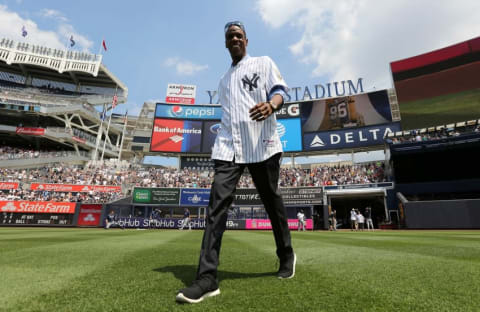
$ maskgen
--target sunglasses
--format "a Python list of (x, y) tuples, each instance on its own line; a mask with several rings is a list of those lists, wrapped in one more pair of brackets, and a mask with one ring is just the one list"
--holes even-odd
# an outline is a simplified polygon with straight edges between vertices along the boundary
[(243, 23), (239, 21), (231, 21), (233, 22), (229, 22), (225, 24), (224, 30), (225, 34), (231, 26), (237, 26), (242, 29), (242, 30), (245, 34), (245, 29)]

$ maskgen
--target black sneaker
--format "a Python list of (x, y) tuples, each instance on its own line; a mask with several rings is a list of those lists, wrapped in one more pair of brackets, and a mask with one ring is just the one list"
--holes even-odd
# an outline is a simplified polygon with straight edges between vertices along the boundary
[(220, 290), (216, 281), (212, 278), (204, 277), (205, 278), (198, 279), (194, 281), (191, 286), (180, 290), (176, 297), (176, 302), (187, 303), (197, 303), (202, 302), (204, 298), (211, 297), (215, 296), (220, 294)]
[(280, 267), (277, 273), (277, 277), (280, 279), (288, 279), (293, 278), (295, 274), (296, 258), (296, 254), (294, 253), (292, 257), (291, 257), (285, 261), (281, 261), (280, 263)]

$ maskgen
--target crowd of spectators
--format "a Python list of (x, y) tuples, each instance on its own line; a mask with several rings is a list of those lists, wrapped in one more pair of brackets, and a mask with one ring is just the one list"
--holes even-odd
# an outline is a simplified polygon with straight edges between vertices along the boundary
[[(318, 187), (329, 185), (361, 184), (382, 182), (386, 181), (383, 163), (367, 163), (365, 164), (329, 166), (320, 166), (309, 169), (291, 168), (281, 168), (279, 186), (282, 187)], [(189, 169), (184, 169), (180, 170), (169, 168), (149, 168), (148, 170), (142, 171), (134, 171), (126, 178), (126, 183), (141, 187), (166, 187), (207, 188), (211, 185), (213, 178), (213, 170), (200, 171)], [(253, 188), (254, 184), (250, 174), (244, 173), (241, 177), (237, 187), (241, 188)]]
[(54, 150), (50, 151), (46, 150), (37, 150), (29, 148), (24, 148), (4, 146), (0, 146), (0, 160), (6, 160), (29, 159), (39, 158), (62, 157), (67, 157), (70, 153), (67, 151), (62, 151)]
[[(65, 164), (61, 163), (48, 165), (40, 168), (24, 169), (18, 169), (0, 168), (0, 182), (19, 182), (21, 185), (18, 190), (1, 191), (0, 200), (36, 200), (98, 202), (108, 202), (119, 199), (134, 187), (156, 187), (209, 188), (213, 179), (213, 170), (180, 169), (160, 167), (146, 167), (129, 163), (121, 165), (111, 165), (106, 162), (101, 164), (90, 164), (83, 166)], [(281, 168), (279, 187), (318, 187), (329, 185), (361, 184), (382, 182), (386, 180), (384, 172), (384, 163), (379, 162), (349, 165), (319, 166), (308, 169), (292, 168)], [(122, 193), (86, 192), (59, 192), (33, 191), (29, 190), (28, 184), (36, 182), (43, 183), (89, 185), (114, 186), (122, 186)], [(244, 173), (238, 184), (238, 188), (250, 188), (254, 186), (250, 173)]]
[(315, 167), (311, 169), (283, 168), (280, 171), (280, 187), (318, 187), (332, 185), (366, 184), (371, 183), (385, 182), (386, 180), (384, 163), (379, 162), (375, 162), (373, 163), (367, 163), (348, 165), (324, 166)]
[(173, 187), (196, 188), (209, 188), (213, 180), (213, 170), (204, 170), (184, 169), (178, 170), (174, 168), (155, 168), (148, 168), (133, 170), (126, 176), (126, 183), (133, 186), (146, 187)]
[(40, 168), (26, 169), (18, 169), (0, 168), (1, 181), (8, 182), (17, 182), (28, 183), (39, 182), (46, 183), (67, 184), (115, 186), (121, 186), (125, 179), (133, 170), (118, 169), (114, 167), (110, 167), (105, 165), (97, 167), (92, 165), (82, 166), (61, 163), (59, 164), (50, 164)]
[(17, 190), (0, 190), (0, 201), (13, 201), (17, 200), (34, 201), (42, 201), (65, 202), (97, 203), (106, 203), (118, 200), (125, 197), (124, 194), (112, 192), (96, 192), (92, 191), (88, 192), (63, 192), (41, 191), (35, 191), (19, 189)]
[(438, 130), (431, 131), (416, 129), (418, 130), (412, 130), (399, 136), (390, 137), (386, 139), (386, 142), (390, 144), (398, 144), (412, 142), (421, 142), (434, 140), (445, 139), (459, 136), (463, 134), (472, 133), (480, 133), (480, 125), (474, 125), (472, 126), (455, 127), (447, 128), (445, 127)]

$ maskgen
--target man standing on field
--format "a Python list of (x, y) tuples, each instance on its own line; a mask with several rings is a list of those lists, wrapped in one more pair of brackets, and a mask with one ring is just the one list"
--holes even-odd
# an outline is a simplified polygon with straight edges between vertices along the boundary
[(186, 225), (188, 225), (190, 231), (191, 229), (191, 225), (190, 212), (188, 208), (184, 208), (184, 215), (182, 220), (182, 224), (179, 229), (179, 230), (183, 230)]
[(220, 81), (218, 94), (223, 111), (221, 125), (212, 152), (214, 163), (214, 180), (212, 184), (198, 268), (196, 278), (191, 286), (180, 290), (176, 297), (177, 302), (194, 303), (201, 302), (204, 298), (219, 295), (220, 293), (217, 277), (217, 272), (222, 237), (226, 227), (227, 211), (232, 203), (237, 184), (244, 170), (248, 168), (271, 222), (276, 244), (276, 253), (280, 261), (280, 265), (277, 275), (279, 279), (292, 278), (295, 273), (296, 256), (293, 252), (285, 207), (278, 189), (279, 171), (282, 152), (282, 146), (276, 129), (277, 125), (275, 112), (281, 108), (287, 95), (287, 86), (275, 64), (269, 57), (250, 57), (246, 51), (248, 43), (244, 25), (240, 22), (236, 21), (225, 24), (225, 44), (230, 53), (232, 64)]
[(304, 210), (300, 210), (297, 214), (298, 224), (297, 230), (300, 231), (300, 230), (304, 231), (306, 230), (305, 219), (305, 215), (303, 211)]

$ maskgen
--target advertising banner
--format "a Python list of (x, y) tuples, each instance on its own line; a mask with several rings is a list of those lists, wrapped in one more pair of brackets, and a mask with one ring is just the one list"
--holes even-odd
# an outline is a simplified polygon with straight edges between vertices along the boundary
[(196, 86), (194, 85), (172, 84), (168, 84), (167, 88), (166, 97), (166, 102), (169, 103), (194, 104), (195, 102), (196, 90)]
[(193, 189), (185, 188), (186, 189), (181, 189), (180, 201), (180, 205), (185, 206), (208, 206), (210, 193), (210, 189), (201, 188), (197, 188)]
[[(305, 187), (303, 188), (278, 188), (281, 194), (285, 205), (298, 205), (323, 204), (323, 193), (321, 187)], [(263, 204), (258, 193), (256, 189), (252, 188), (240, 188), (236, 190), (233, 204), (236, 206), (259, 206)]]
[(278, 119), (292, 118), (296, 118), (300, 117), (300, 107), (299, 103), (285, 103), (282, 107), (281, 109), (276, 112), (275, 112), (277, 120)]
[(318, 205), (323, 203), (323, 191), (321, 187), (306, 187), (304, 188), (280, 188), (280, 192), (282, 196), (285, 205), (297, 205), (308, 204), (306, 205), (314, 204)]
[(151, 151), (160, 152), (200, 152), (202, 132), (202, 123), (199, 121), (160, 119), (158, 118), (154, 120), (154, 124), (150, 148)]
[[(121, 227), (130, 228), (171, 229), (177, 229), (181, 227), (184, 219), (162, 218), (158, 219), (136, 218), (120, 218), (116, 221)], [(227, 229), (236, 230), (242, 230), (246, 229), (246, 220), (235, 220), (227, 220), (226, 225)], [(196, 219), (192, 218), (190, 224), (192, 229), (205, 229), (205, 219)], [(188, 228), (188, 225), (185, 226)]]
[(159, 204), (162, 205), (179, 205), (180, 195), (180, 189), (176, 188), (134, 188), (133, 197), (133, 203)]
[(257, 189), (251, 188), (238, 188), (235, 193), (234, 196), (233, 205), (238, 206), (253, 206), (262, 205), (262, 203), (259, 195), (256, 190)]
[(220, 120), (222, 116), (222, 110), (220, 106), (216, 106), (196, 105), (193, 106), (189, 105), (174, 105), (170, 104), (156, 103), (155, 118), (183, 119), (206, 120)]
[(232, 220), (227, 220), (226, 225), (227, 229), (236, 230), (242, 230), (246, 229), (246, 220), (236, 219), (230, 219)]
[[(163, 229), (176, 229), (180, 228), (183, 222), (183, 219), (163, 218), (158, 219), (136, 218), (118, 218), (117, 222), (121, 227), (130, 228), (140, 228)], [(205, 229), (205, 219), (196, 219), (192, 218), (190, 224), (192, 229)]]
[(76, 203), (64, 202), (51, 202), (29, 201), (0, 201), (0, 212), (13, 213), (48, 213), (71, 214), (75, 214), (75, 209)]
[(14, 190), (18, 189), (19, 185), (19, 183), (17, 182), (4, 182), (0, 181), (0, 190)]
[(152, 199), (152, 197), (151, 190), (147, 188), (134, 188), (133, 195), (132, 199), (133, 203), (151, 203)]
[(220, 120), (216, 120), (218, 121), (204, 121), (203, 124), (202, 145), (201, 152), (204, 153), (211, 153), (216, 137), (221, 125)]
[(86, 143), (86, 139), (75, 136), (72, 136), (72, 139), (77, 142), (84, 144)]
[(121, 186), (112, 186), (90, 185), (82, 185), (60, 184), (36, 183), (32, 183), (29, 189), (36, 191), (45, 191), (68, 192), (91, 192), (89, 191), (109, 193), (113, 192), (117, 193), (121, 192)]
[(91, 226), (95, 227), (101, 225), (102, 204), (82, 204), (80, 208), (80, 210), (77, 223), (78, 226)]
[(393, 132), (400, 131), (400, 123), (398, 122), (383, 125), (379, 125), (357, 128), (342, 129), (329, 131), (306, 133), (304, 133), (303, 140), (303, 147), (305, 151), (309, 151), (334, 149), (351, 148), (378, 145), (384, 145), (384, 136)]
[(301, 103), (301, 109), (300, 113), (302, 122), (302, 127), (304, 132), (326, 131), (330, 130), (357, 127), (361, 127), (392, 122), (392, 118), (387, 90), (379, 91), (355, 95)]
[[(245, 220), (246, 224), (246, 229), (253, 230), (271, 230), (272, 228), (271, 223), (269, 219), (247, 219)], [(288, 219), (288, 225), (290, 230), (298, 229), (298, 220), (296, 219)], [(306, 219), (306, 229), (308, 230), (312, 230), (313, 228), (313, 220), (311, 219)]]
[(301, 123), (299, 118), (294, 118), (290, 119), (281, 119), (277, 120), (277, 132), (280, 138), (281, 144), (282, 142), (282, 147), (284, 152), (296, 151), (302, 151), (301, 128)]
[(29, 135), (40, 136), (45, 134), (45, 129), (43, 128), (22, 127), (17, 127), (16, 129), (16, 133), (19, 134)]

